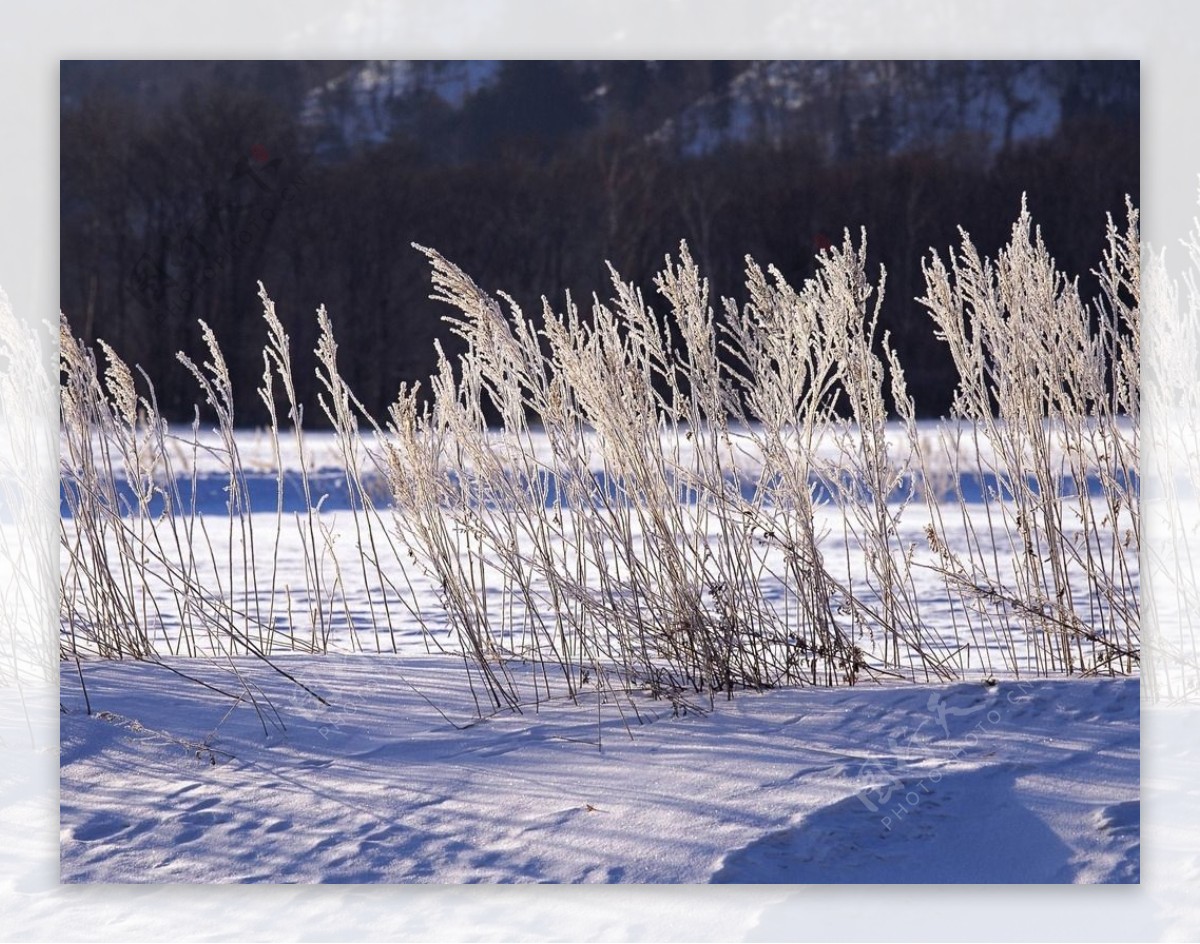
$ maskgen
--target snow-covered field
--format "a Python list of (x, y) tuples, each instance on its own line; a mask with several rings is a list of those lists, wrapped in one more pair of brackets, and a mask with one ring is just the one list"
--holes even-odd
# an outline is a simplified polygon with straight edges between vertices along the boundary
[[(506, 669), (512, 690), (526, 695), (520, 712), (481, 712), (461, 657), (454, 649), (433, 579), (415, 569), (404, 581), (424, 629), (398, 599), (391, 599), (386, 633), (380, 634), (380, 606), (389, 594), (356, 565), (363, 539), (354, 513), (336, 502), (337, 473), (315, 452), (306, 464), (335, 495), (319, 514), (324, 582), (331, 594), (323, 656), (287, 651), (315, 638), (305, 589), (313, 579), (302, 514), (256, 514), (249, 521), (258, 544), (251, 568), (268, 565), (260, 579), (219, 561), (248, 556), (240, 525), (229, 531), (220, 466), (199, 460), (196, 491), (207, 530), (197, 586), (243, 588), (237, 604), (272, 629), (270, 663), (242, 654), (151, 662), (69, 661), (61, 667), (61, 873), (64, 883), (324, 882), (329, 883), (1131, 883), (1140, 875), (1139, 685), (1138, 678), (1035, 678), (1029, 653), (993, 634), (977, 638), (933, 570), (913, 571), (928, 646), (953, 655), (956, 682), (934, 685), (866, 678), (853, 687), (783, 689), (681, 705), (615, 686), (585, 685), (575, 701), (542, 667), (513, 661)], [(832, 506), (819, 509), (825, 552), (851, 582), (866, 564)], [(898, 523), (898, 537), (919, 544), (927, 507), (915, 502)], [(184, 651), (166, 600), (158, 645)], [(947, 507), (951, 523), (988, 515), (983, 499), (975, 508)], [(240, 446), (247, 470), (254, 469), (257, 444), (250, 433)], [(996, 548), (1002, 576), (1013, 548)]]
[[(944, 883), (1137, 882), (1139, 874), (1138, 681), (1076, 680), (790, 690), (741, 695), (708, 713), (677, 716), (660, 703), (636, 701), (622, 713), (562, 700), (477, 722), (455, 659), (443, 657), (356, 656), (282, 659), (281, 665), (328, 699), (324, 707), (266, 668), (245, 663), (236, 667), (281, 714), (261, 716), (152, 665), (86, 664), (83, 673), (94, 714), (88, 716), (73, 666), (62, 672), (61, 874), (64, 882), (337, 882)], [(219, 686), (230, 669), (193, 665), (188, 671)]]

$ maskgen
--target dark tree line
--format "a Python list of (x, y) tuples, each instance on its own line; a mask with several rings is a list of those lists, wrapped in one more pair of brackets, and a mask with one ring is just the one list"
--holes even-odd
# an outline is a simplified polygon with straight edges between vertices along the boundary
[(883, 321), (898, 348), (919, 408), (928, 415), (946, 411), (956, 379), (920, 306), (922, 256), (957, 243), (960, 224), (989, 255), (1006, 241), (1023, 193), (1062, 269), (1080, 275), (1085, 297), (1095, 293), (1086, 274), (1100, 261), (1105, 213), (1122, 214), (1126, 194), (1138, 201), (1138, 72), (1136, 63), (524, 63), (417, 63), (401, 71), (363, 63), (64, 63), (61, 135), (61, 304), (75, 331), (90, 341), (101, 336), (152, 379), (164, 414), (188, 419), (197, 395), (174, 352), (201, 356), (198, 318), (218, 333), (233, 375), (240, 423), (265, 420), (257, 395), (265, 333), (256, 284), (263, 280), (290, 332), (309, 417), (315, 417), (315, 308), (323, 302), (334, 320), (347, 378), (368, 408), (381, 415), (402, 381), (428, 377), (444, 311), (431, 301), (428, 267), (410, 243), (434, 246), (488, 289), (507, 291), (531, 314), (540, 312), (543, 294), (558, 308), (569, 290), (581, 304), (608, 291), (607, 261), (653, 296), (652, 277), (685, 239), (717, 295), (741, 296), (745, 255), (776, 265), (795, 283), (812, 274), (816, 251), (866, 226), (872, 261), (889, 272)]

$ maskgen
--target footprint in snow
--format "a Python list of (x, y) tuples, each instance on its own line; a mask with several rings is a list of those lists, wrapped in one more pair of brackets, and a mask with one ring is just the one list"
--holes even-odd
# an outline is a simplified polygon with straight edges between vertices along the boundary
[(128, 819), (112, 813), (103, 812), (94, 815), (85, 822), (73, 830), (72, 835), (75, 840), (88, 843), (101, 841), (112, 837), (131, 828), (132, 824)]

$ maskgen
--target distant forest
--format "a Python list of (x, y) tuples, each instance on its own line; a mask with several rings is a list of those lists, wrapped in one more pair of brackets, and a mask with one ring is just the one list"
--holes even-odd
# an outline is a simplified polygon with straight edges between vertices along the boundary
[(817, 252), (866, 227), (873, 277), (881, 264), (888, 271), (882, 328), (890, 331), (922, 414), (946, 413), (957, 378), (916, 298), (922, 294), (921, 258), (958, 244), (960, 225), (989, 256), (1007, 241), (1023, 194), (1061, 268), (1079, 278), (1085, 301), (1097, 294), (1089, 272), (1101, 260), (1106, 212), (1123, 218), (1126, 195), (1139, 202), (1139, 68), (1137, 62), (640, 62), (63, 62), (61, 69), (61, 306), (76, 333), (89, 342), (101, 337), (150, 376), (164, 415), (190, 420), (199, 395), (175, 352), (203, 359), (198, 318), (212, 326), (229, 360), (241, 426), (266, 421), (258, 396), (265, 332), (256, 283), (263, 281), (291, 335), (308, 425), (323, 418), (315, 402), (316, 307), (327, 305), (340, 345), (343, 374), (371, 412), (382, 416), (402, 381), (424, 380), (433, 370), (434, 338), (456, 352), (431, 291), (428, 264), (410, 243), (433, 246), (488, 290), (508, 292), (530, 316), (541, 312), (543, 295), (560, 311), (568, 292), (583, 308), (610, 293), (607, 260), (656, 306), (652, 277), (684, 239), (718, 298), (744, 299), (744, 257), (775, 266), (795, 285), (812, 275)]

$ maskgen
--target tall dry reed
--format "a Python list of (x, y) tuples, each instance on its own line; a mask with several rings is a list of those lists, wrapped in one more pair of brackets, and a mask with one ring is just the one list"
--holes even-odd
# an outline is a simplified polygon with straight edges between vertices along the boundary
[[(228, 372), (217, 338), (202, 324), (209, 358), (200, 366), (181, 355), (217, 421), (212, 434), (173, 431), (160, 417), (151, 389), (105, 344), (105, 371), (63, 321), (62, 335), (63, 651), (72, 655), (162, 660), (174, 656), (269, 657), (279, 651), (400, 651), (405, 631), (418, 626), (426, 646), (459, 652), (480, 712), (534, 705), (558, 694), (636, 709), (629, 695), (645, 691), (687, 710), (742, 689), (801, 684), (838, 685), (885, 677), (937, 681), (977, 671), (1040, 675), (1135, 671), (1139, 657), (1138, 571), (1139, 237), (1133, 208), (1123, 231), (1111, 223), (1098, 275), (1104, 296), (1089, 306), (1055, 265), (1025, 207), (995, 262), (982, 257), (966, 233), (946, 264), (936, 253), (925, 263), (925, 306), (960, 377), (951, 417), (932, 425), (918, 421), (901, 363), (879, 323), (886, 275), (868, 273), (865, 233), (819, 255), (815, 276), (798, 287), (747, 259), (745, 303), (713, 298), (685, 245), (657, 276), (655, 305), (613, 271), (610, 299), (527, 315), (507, 296), (493, 297), (431, 248), (434, 292), (466, 350), (453, 361), (441, 350), (427, 391), (405, 385), (382, 423), (371, 416), (341, 377), (331, 315), (318, 311), (319, 408), (331, 429), (349, 508), (339, 520), (325, 510), (294, 381), (290, 338), (264, 289), (263, 385), (275, 482), (274, 507), (253, 509)], [(222, 519), (197, 507), (201, 449), (221, 467), (228, 502)], [(285, 479), (297, 477), (303, 510), (284, 515)], [(300, 548), (299, 570), (280, 561), (284, 545)], [(510, 669), (515, 659), (536, 665), (535, 681)], [(347, 519), (353, 546), (338, 542)]]

